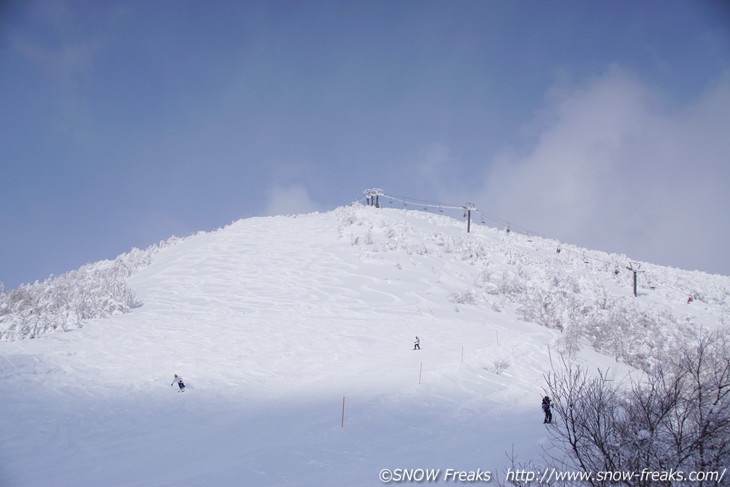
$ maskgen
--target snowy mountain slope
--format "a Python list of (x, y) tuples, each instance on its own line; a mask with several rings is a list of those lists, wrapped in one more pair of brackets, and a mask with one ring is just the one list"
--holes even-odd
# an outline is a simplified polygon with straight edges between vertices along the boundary
[[(614, 367), (619, 378), (628, 368), (590, 349), (586, 342), (602, 343), (615, 357), (645, 365), (671, 341), (721, 324), (728, 310), (729, 278), (643, 265), (645, 284), (651, 277), (655, 290), (643, 285), (639, 298), (634, 299), (623, 257), (565, 247), (557, 254), (555, 242), (478, 227), (466, 235), (463, 223), (438, 215), (353, 206), (322, 214), (245, 219), (218, 231), (187, 238), (154, 254), (152, 262), (127, 281), (143, 304), (131, 313), (89, 321), (84, 328), (32, 340), (0, 343), (0, 430), (0, 485), (17, 486), (379, 485), (379, 470), (404, 467), (502, 471), (512, 448), (524, 459), (535, 458), (546, 439), (538, 404), (550, 355), (581, 345), (580, 360), (593, 366)], [(170, 386), (173, 371), (183, 375), (190, 389), (178, 394)], [(421, 338), (422, 351), (411, 350), (416, 334)], [(689, 292), (698, 299), (687, 305)]]

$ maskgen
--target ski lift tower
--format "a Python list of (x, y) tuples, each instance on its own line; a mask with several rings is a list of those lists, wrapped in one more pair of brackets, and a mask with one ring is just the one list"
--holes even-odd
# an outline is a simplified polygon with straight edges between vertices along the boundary
[(365, 198), (368, 206), (374, 206), (378, 208), (380, 207), (379, 200), (379, 196), (383, 196), (384, 194), (383, 190), (379, 188), (371, 188), (363, 191), (363, 195)]
[(630, 265), (626, 267), (627, 269), (633, 273), (633, 292), (635, 297), (639, 296), (638, 295), (637, 290), (637, 274), (640, 272), (645, 272), (639, 270), (642, 264), (634, 262), (630, 262)]
[(470, 233), (471, 213), (471, 211), (476, 210), (476, 206), (472, 203), (466, 202), (464, 206), (462, 207), (466, 210), (467, 220), (467, 233)]

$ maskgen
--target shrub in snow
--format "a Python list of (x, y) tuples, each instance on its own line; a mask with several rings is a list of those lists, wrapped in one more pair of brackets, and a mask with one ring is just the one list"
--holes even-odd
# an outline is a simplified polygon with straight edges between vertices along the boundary
[(451, 293), (450, 300), (451, 302), (459, 304), (476, 304), (476, 297), (472, 291), (456, 291)]
[(506, 370), (509, 368), (510, 364), (509, 360), (508, 360), (504, 358), (499, 358), (501, 359), (496, 359), (493, 363), (493, 365), (492, 370), (495, 374), (500, 375)]

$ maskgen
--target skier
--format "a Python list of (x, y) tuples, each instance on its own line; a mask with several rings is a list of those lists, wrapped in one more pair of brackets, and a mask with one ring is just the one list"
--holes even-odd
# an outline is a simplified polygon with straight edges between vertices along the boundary
[(416, 336), (415, 339), (414, 346), (413, 350), (420, 350), (420, 340), (418, 336)]
[(172, 386), (176, 383), (178, 384), (180, 392), (184, 391), (185, 387), (186, 387), (181, 377), (176, 374), (174, 374), (174, 379), (170, 386)]
[(549, 396), (545, 396), (542, 400), (542, 409), (545, 415), (544, 422), (544, 424), (548, 424), (552, 422), (551, 403)]

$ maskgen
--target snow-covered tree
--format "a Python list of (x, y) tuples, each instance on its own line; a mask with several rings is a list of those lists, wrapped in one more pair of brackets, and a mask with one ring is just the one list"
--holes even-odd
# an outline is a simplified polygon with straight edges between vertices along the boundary
[(0, 341), (32, 338), (37, 338), (46, 333), (54, 331), (66, 331), (83, 326), (83, 320), (106, 317), (129, 312), (141, 304), (134, 290), (128, 286), (127, 279), (137, 270), (149, 264), (153, 255), (161, 249), (174, 244), (178, 239), (174, 237), (168, 240), (152, 246), (145, 250), (135, 249), (119, 256), (114, 261), (103, 261), (83, 266), (78, 269), (56, 277), (52, 276), (43, 282), (30, 285), (22, 285), (11, 291), (0, 290)]

